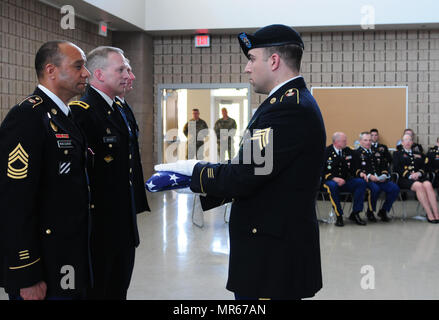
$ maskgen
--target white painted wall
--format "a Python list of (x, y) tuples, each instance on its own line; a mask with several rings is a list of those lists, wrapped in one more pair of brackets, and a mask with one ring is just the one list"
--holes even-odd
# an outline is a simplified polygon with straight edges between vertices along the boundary
[(374, 9), (375, 24), (379, 25), (388, 24), (410, 24), (439, 23), (439, 0), (418, 0), (414, 2), (407, 0), (122, 0), (83, 0), (148, 31), (215, 29), (230, 29), (255, 28), (274, 23), (280, 23), (297, 27), (342, 26), (361, 25), (365, 15), (362, 11), (362, 6), (369, 5)]
[(145, 16), (146, 8), (145, 10), (146, 0), (84, 0), (84, 1), (98, 8), (122, 19), (142, 29), (145, 27)]
[(274, 23), (280, 23), (297, 27), (330, 26), (361, 25), (363, 16), (361, 10), (364, 5), (371, 5), (375, 12), (375, 24), (394, 24), (429, 23), (439, 22), (439, 0), (419, 0), (415, 2), (406, 0), (261, 0), (146, 0), (145, 30), (177, 30), (194, 29), (255, 28)]

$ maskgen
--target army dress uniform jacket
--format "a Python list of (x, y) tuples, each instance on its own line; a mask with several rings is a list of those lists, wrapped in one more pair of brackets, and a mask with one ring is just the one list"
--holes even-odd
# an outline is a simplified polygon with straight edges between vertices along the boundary
[[(230, 253), (227, 289), (245, 297), (280, 298), (294, 299), (313, 296), (322, 286), (318, 223), (315, 211), (315, 200), (321, 174), (326, 136), (323, 120), (317, 104), (306, 87), (304, 79), (300, 77), (288, 82), (267, 98), (259, 107), (253, 116), (248, 126), (250, 135), (244, 138), (238, 154), (239, 164), (235, 163), (237, 158), (226, 164), (208, 164), (198, 163), (193, 170), (190, 188), (195, 192), (208, 194), (206, 198), (200, 197), (204, 210), (221, 204), (233, 199), (229, 226), (230, 236)], [(261, 167), (254, 157), (247, 163), (243, 160), (249, 154), (245, 150), (249, 144), (266, 155), (272, 146), (272, 170), (267, 174), (256, 174), (256, 169)], [(264, 162), (270, 161), (270, 155)]]
[(435, 179), (433, 182), (435, 187), (439, 186), (439, 148), (436, 144), (436, 146), (430, 148), (426, 156), (428, 158), (426, 159), (427, 165), (427, 169), (429, 172), (433, 172), (435, 175)]
[(428, 179), (426, 172), (426, 158), (424, 154), (420, 152), (413, 151), (409, 153), (402, 149), (403, 150), (398, 150), (393, 153), (393, 171), (399, 174), (399, 179), (398, 181), (401, 188), (410, 188), (411, 184), (409, 180), (410, 175), (415, 172), (419, 172), (423, 175), (417, 180), (422, 182)]
[(103, 97), (89, 85), (80, 101), (74, 101), (69, 104), (77, 122), (85, 132), (90, 149), (94, 155), (93, 160), (88, 162), (88, 168), (91, 190), (91, 212), (93, 221), (92, 234), (92, 247), (97, 247), (109, 253), (115, 252), (119, 249), (133, 246), (137, 247), (139, 243), (136, 214), (147, 210), (149, 211), (144, 184), (135, 183), (141, 172), (136, 172), (141, 166), (137, 141), (137, 137), (130, 138), (130, 133), (115, 102), (111, 108)]
[[(412, 147), (412, 151), (413, 151), (417, 153), (424, 153), (424, 151), (422, 145), (415, 142), (414, 141)], [(402, 144), (398, 144), (396, 147), (396, 151), (403, 151), (403, 147)]]
[(387, 173), (389, 173), (392, 162), (392, 156), (387, 146), (383, 144), (377, 143), (376, 144), (372, 143), (371, 150), (373, 151), (378, 163), (379, 169), (382, 171), (387, 171)]
[(323, 183), (328, 180), (332, 180), (332, 178), (337, 177), (347, 180), (355, 177), (356, 169), (355, 164), (356, 166), (355, 154), (351, 148), (347, 147), (341, 150), (342, 154), (338, 155), (335, 150), (332, 144), (326, 148), (325, 153), (325, 162), (323, 176)]
[(355, 166), (356, 170), (355, 174), (359, 178), (361, 173), (365, 173), (367, 175), (371, 174), (372, 175), (380, 176), (384, 174), (389, 177), (389, 171), (383, 168), (380, 164), (378, 159), (373, 151), (369, 152), (365, 149), (360, 146), (359, 148), (354, 151), (356, 153), (355, 158), (356, 164)]
[[(31, 286), (41, 281), (45, 281), (47, 285), (47, 296), (68, 296), (75, 295), (90, 284), (89, 230), (89, 197), (86, 167), (86, 141), (82, 132), (43, 91), (37, 88), (32, 96), (27, 98), (20, 104), (13, 107), (4, 120), (0, 128), (1, 157), (0, 206), (1, 249), (0, 256), (2, 270), (0, 274), (6, 291), (11, 294), (19, 294), (19, 289)], [(62, 285), (64, 276), (70, 277), (70, 285)]]
[[(150, 209), (147, 200), (145, 189), (145, 181), (143, 173), (143, 169), (141, 161), (133, 161), (132, 164), (133, 166), (132, 171), (134, 197), (136, 205), (136, 213), (140, 213), (146, 211), (150, 211)], [(133, 155), (134, 159), (141, 159), (139, 145), (138, 141), (139, 135), (139, 128), (133, 111), (131, 107), (126, 100), (122, 101), (116, 97), (115, 99), (117, 104), (122, 108), (127, 119), (132, 134), (130, 137), (132, 148)]]

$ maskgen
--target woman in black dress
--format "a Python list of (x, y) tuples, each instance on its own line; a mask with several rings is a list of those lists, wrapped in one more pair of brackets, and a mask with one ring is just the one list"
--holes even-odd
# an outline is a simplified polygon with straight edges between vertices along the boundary
[(399, 173), (399, 178), (398, 183), (401, 189), (409, 189), (415, 192), (417, 197), (427, 214), (427, 218), (428, 222), (439, 223), (439, 215), (437, 202), (435, 192), (431, 183), (428, 179), (426, 172), (426, 159), (425, 155), (417, 150), (412, 150), (413, 141), (411, 135), (405, 134), (402, 139), (402, 149), (394, 152), (393, 157), (393, 171)]

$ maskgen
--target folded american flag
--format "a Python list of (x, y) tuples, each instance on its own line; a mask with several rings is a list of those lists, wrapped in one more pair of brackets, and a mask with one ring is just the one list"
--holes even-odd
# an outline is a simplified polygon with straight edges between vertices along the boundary
[(191, 180), (191, 176), (183, 175), (175, 172), (167, 171), (158, 171), (149, 178), (145, 184), (146, 189), (150, 192), (157, 192), (175, 189), (180, 189), (189, 187)]

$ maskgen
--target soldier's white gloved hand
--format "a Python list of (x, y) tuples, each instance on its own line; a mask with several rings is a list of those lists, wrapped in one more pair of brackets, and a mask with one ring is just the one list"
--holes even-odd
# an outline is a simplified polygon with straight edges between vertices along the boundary
[(170, 171), (189, 176), (191, 176), (194, 168), (197, 163), (201, 161), (202, 160), (198, 160), (193, 159), (189, 160), (178, 160), (177, 162), (164, 164), (159, 164), (154, 166), (155, 171)]

